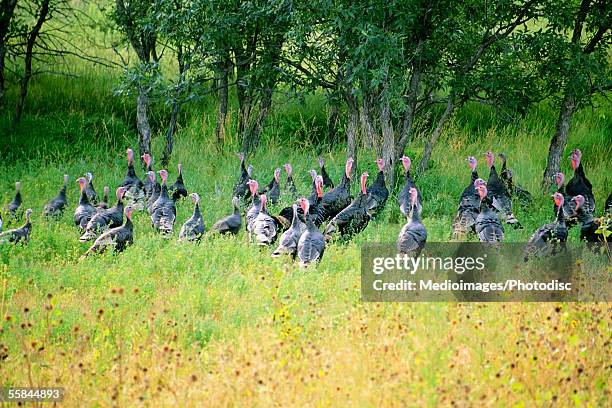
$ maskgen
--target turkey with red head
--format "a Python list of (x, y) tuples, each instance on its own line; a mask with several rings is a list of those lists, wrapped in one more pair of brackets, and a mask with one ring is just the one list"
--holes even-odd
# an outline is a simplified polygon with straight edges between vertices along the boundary
[(398, 197), (398, 202), (400, 206), (400, 210), (403, 215), (407, 217), (411, 209), (410, 198), (410, 189), (414, 187), (417, 191), (417, 201), (415, 209), (420, 215), (422, 211), (422, 198), (419, 190), (414, 181), (410, 172), (411, 164), (411, 159), (406, 156), (402, 156), (400, 160), (401, 160), (405, 173), (405, 182), (403, 187)]
[(568, 231), (563, 210), (565, 199), (562, 193), (556, 191), (552, 197), (555, 203), (557, 210), (556, 220), (552, 223), (545, 224), (537, 229), (532, 236), (526, 246), (524, 252), (524, 260), (526, 261), (531, 257), (537, 257), (555, 255), (565, 246), (558, 244), (563, 244), (567, 241), (568, 235)]
[(347, 239), (364, 230), (367, 226), (371, 218), (368, 209), (369, 195), (367, 191), (366, 185), (368, 173), (364, 172), (361, 176), (361, 190), (359, 195), (344, 209), (333, 218), (327, 225), (324, 231), (324, 234), (327, 240), (332, 239), (335, 234), (340, 234), (340, 238)]
[(31, 217), (32, 209), (28, 208), (25, 213), (26, 220), (24, 225), (20, 228), (8, 230), (4, 232), (0, 233), (0, 244), (11, 243), (17, 244), (20, 243), (24, 244), (28, 244), (29, 242), (32, 226), (31, 221)]
[(491, 210), (492, 204), (492, 199), (488, 196), (487, 183), (481, 179), (477, 179), (474, 184), (480, 199), (480, 211), (475, 223), (475, 229), (480, 241), (489, 243), (494, 242), (501, 242), (504, 238), (504, 230), (497, 213)]
[(281, 191), (280, 186), (280, 177), (281, 169), (277, 167), (274, 171), (273, 176), (271, 180), (263, 192), (265, 192), (270, 202), (275, 205), (277, 204), (280, 198)]
[(350, 192), (351, 175), (354, 162), (353, 158), (349, 157), (346, 162), (345, 169), (345, 173), (339, 185), (324, 194), (321, 204), (325, 215), (325, 219), (330, 219), (334, 217), (344, 209), (351, 204), (352, 198)]
[(52, 199), (44, 206), (43, 215), (47, 218), (52, 217), (57, 218), (61, 216), (67, 205), (67, 201), (66, 192), (69, 176), (64, 174), (63, 179), (63, 186), (57, 196)]
[(74, 221), (76, 226), (80, 228), (81, 230), (85, 230), (88, 223), (93, 216), (97, 212), (94, 206), (90, 202), (88, 198), (86, 190), (88, 182), (84, 177), (82, 177), (76, 180), (79, 184), (80, 188), (80, 197), (78, 205), (75, 210), (74, 217)]
[(184, 184), (183, 175), (183, 168), (182, 163), (178, 163), (178, 173), (177, 178), (174, 184), (169, 187), (169, 191), (172, 195), (172, 199), (176, 202), (182, 198), (188, 196), (187, 190)]
[(418, 257), (420, 253), (425, 245), (427, 238), (427, 232), (425, 227), (420, 220), (419, 213), (416, 208), (418, 199), (418, 191), (413, 187), (409, 190), (410, 198), (410, 209), (407, 217), (408, 221), (400, 231), (397, 242), (397, 249), (400, 254), (405, 254), (412, 257)]
[(260, 209), (256, 217), (252, 223), (252, 232), (255, 236), (256, 244), (263, 246), (271, 245), (276, 239), (277, 232), (275, 220), (271, 217), (267, 210), (267, 195), (263, 193), (260, 197)]
[(575, 197), (581, 195), (585, 200), (582, 211), (591, 214), (593, 214), (595, 210), (595, 200), (592, 188), (592, 185), (585, 175), (581, 160), (582, 154), (579, 149), (574, 149), (569, 156), (574, 173), (572, 179), (567, 183), (566, 190), (567, 194), (571, 197)]
[(591, 207), (588, 207), (588, 202), (583, 195), (578, 195), (572, 198), (575, 204), (575, 214), (580, 224), (580, 240), (591, 243), (598, 242), (605, 242), (604, 234), (596, 232), (600, 230), (602, 218), (595, 219), (590, 211)]
[(84, 174), (85, 177), (87, 182), (85, 190), (88, 199), (90, 203), (94, 206), (98, 204), (98, 195), (96, 191), (93, 182), (94, 175), (90, 172), (88, 172)]
[(123, 198), (126, 191), (126, 187), (117, 187), (116, 194), (117, 201), (116, 205), (108, 209), (99, 211), (95, 214), (92, 217), (87, 224), (84, 234), (79, 238), (82, 243), (96, 238), (101, 233), (106, 230), (118, 227), (123, 224), (123, 219), (124, 207)]
[(133, 206), (129, 205), (125, 207), (125, 223), (118, 227), (110, 229), (99, 236), (83, 256), (84, 257), (95, 254), (99, 254), (104, 252), (108, 249), (113, 249), (117, 252), (121, 252), (129, 245), (133, 244), (133, 230), (132, 215), (134, 210)]
[(389, 195), (389, 192), (386, 186), (384, 172), (385, 164), (383, 158), (377, 158), (376, 163), (379, 171), (375, 180), (367, 189), (369, 196), (367, 206), (367, 211), (373, 218), (383, 210)]
[(159, 197), (161, 193), (161, 185), (156, 180), (155, 172), (151, 171), (147, 171), (147, 179), (150, 183), (150, 194), (146, 202), (146, 206), (147, 210), (151, 215), (153, 208), (153, 206)]
[(120, 186), (122, 187), (126, 187), (125, 199), (128, 205), (132, 205), (134, 210), (139, 210), (143, 209), (145, 204), (144, 195), (144, 186), (142, 182), (136, 174), (134, 166), (134, 151), (129, 147), (126, 151), (127, 157), (127, 163), (128, 163), (125, 177)]
[[(156, 186), (155, 177), (152, 178), (148, 175), (151, 173), (155, 174), (152, 165), (153, 160), (150, 154), (144, 153), (141, 157), (144, 162), (146, 166), (146, 172), (147, 176), (143, 182), (143, 188), (145, 197), (145, 201), (148, 207), (149, 200), (154, 192)], [(159, 186), (158, 195), (162, 187), (157, 184)]]
[(153, 227), (160, 232), (164, 234), (169, 234), (172, 232), (176, 218), (176, 210), (175, 203), (169, 195), (167, 185), (167, 179), (168, 175), (167, 170), (163, 169), (157, 172), (162, 179), (161, 192), (159, 196), (152, 206), (151, 219)]
[(480, 199), (473, 183), (478, 179), (477, 164), (477, 159), (473, 156), (466, 158), (471, 169), (471, 181), (464, 189), (461, 195), (459, 206), (453, 222), (453, 239), (461, 239), (469, 232), (475, 232), (475, 223), (480, 211)]
[(183, 224), (179, 233), (179, 241), (199, 241), (204, 233), (205, 229), (203, 218), (199, 207), (200, 197), (197, 193), (192, 193), (191, 196), (193, 200), (194, 204), (194, 208), (192, 216)]
[(500, 214), (502, 218), (507, 224), (511, 225), (516, 229), (522, 228), (521, 224), (515, 217), (512, 212), (512, 202), (510, 194), (501, 180), (494, 165), (495, 155), (490, 151), (485, 153), (490, 172), (486, 186), (488, 197), (490, 197), (492, 207)]
[(325, 249), (325, 240), (323, 235), (312, 221), (309, 211), (310, 204), (306, 198), (300, 198), (300, 206), (305, 217), (306, 225), (306, 230), (301, 235), (298, 241), (297, 254), (301, 266), (307, 267), (311, 264), (320, 262), (323, 256)]

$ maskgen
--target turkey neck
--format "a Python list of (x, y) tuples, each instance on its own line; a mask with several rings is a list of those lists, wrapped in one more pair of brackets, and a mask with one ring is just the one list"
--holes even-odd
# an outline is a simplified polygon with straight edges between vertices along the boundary
[(128, 164), (128, 167), (126, 175), (127, 177), (134, 178), (136, 177), (135, 169), (133, 163), (134, 162), (132, 162)]
[(66, 197), (67, 184), (65, 182), (61, 190), (60, 191), (59, 196), (65, 199)]
[(80, 195), (79, 205), (89, 205), (90, 203), (87, 196), (86, 189), (87, 188), (83, 188)]
[(311, 217), (310, 212), (309, 212), (305, 214), (305, 215), (306, 224), (308, 231), (316, 231), (317, 229), (317, 228), (313, 222)]
[(201, 217), (201, 211), (200, 213), (199, 203), (196, 203), (194, 209), (193, 215), (197, 217)]
[(292, 228), (297, 228), (299, 223), (298, 213), (297, 208), (293, 211), (293, 213), (291, 225)]
[(377, 177), (374, 182), (373, 185), (381, 186), (384, 185), (385, 180), (384, 179), (384, 172), (381, 170), (380, 170), (377, 175)]
[(478, 173), (476, 169), (475, 169), (471, 171), (471, 182), (473, 188), (473, 183), (479, 178), (478, 175)]
[(161, 196), (166, 199), (169, 199), (168, 189), (167, 187), (167, 183), (165, 182), (164, 181), (161, 187)]

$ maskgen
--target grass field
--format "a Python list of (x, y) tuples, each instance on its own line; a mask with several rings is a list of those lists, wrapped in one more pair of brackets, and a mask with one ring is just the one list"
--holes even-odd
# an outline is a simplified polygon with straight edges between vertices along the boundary
[[(198, 405), (233, 406), (303, 405), (308, 406), (356, 405), (361, 406), (534, 406), (605, 406), (610, 399), (610, 344), (612, 316), (610, 304), (477, 304), (370, 304), (360, 302), (359, 251), (361, 243), (394, 241), (402, 223), (394, 197), (390, 199), (383, 214), (348, 245), (331, 244), (318, 268), (304, 271), (287, 261), (271, 259), (269, 250), (249, 245), (243, 233), (234, 238), (207, 238), (199, 245), (180, 245), (175, 238), (165, 240), (153, 232), (145, 213), (136, 214), (135, 244), (123, 253), (79, 260), (88, 245), (77, 242), (79, 234), (72, 224), (72, 211), (79, 197), (75, 178), (91, 170), (97, 190), (118, 185), (125, 173), (125, 147), (137, 145), (132, 103), (111, 96), (117, 76), (84, 69), (79, 78), (40, 77), (33, 83), (23, 123), (15, 127), (11, 121), (11, 94), (1, 116), (0, 205), (12, 199), (14, 181), (22, 181), (25, 206), (34, 208), (32, 241), (29, 246), (0, 246), (0, 376), (3, 386), (63, 386), (66, 406)], [(557, 114), (548, 106), (538, 107), (516, 126), (502, 123), (484, 106), (471, 105), (459, 111), (434, 152), (432, 169), (416, 181), (424, 196), (424, 220), (431, 242), (448, 240), (459, 196), (470, 177), (464, 158), (490, 149), (507, 154), (517, 182), (534, 193), (534, 204), (515, 213), (526, 229), (507, 231), (507, 241), (525, 242), (536, 228), (552, 219), (551, 199), (537, 190)], [(230, 132), (225, 145), (213, 150), (214, 100), (205, 100), (191, 106), (181, 119), (170, 173), (173, 180), (177, 162), (182, 160), (188, 190), (200, 193), (207, 227), (231, 210), (230, 195), (238, 173), (235, 133)], [(316, 154), (324, 154), (332, 179), (339, 180), (345, 159), (343, 146), (321, 148), (315, 144), (325, 122), (323, 104), (316, 96), (282, 105), (268, 122), (263, 143), (252, 161), (257, 179), (268, 182), (274, 168), (291, 161), (302, 193), (310, 191), (307, 170), (316, 167)], [(576, 115), (567, 152), (578, 146), (600, 210), (612, 184), (611, 104), (607, 101), (602, 108), (584, 110)], [(71, 208), (58, 223), (41, 218), (43, 204), (57, 193), (64, 173), (71, 175), (69, 194)], [(374, 155), (364, 151), (359, 158), (359, 167), (375, 174)], [(190, 215), (193, 206), (185, 200), (178, 205), (178, 226)], [(414, 163), (421, 156), (422, 138), (407, 147)], [(162, 139), (155, 139), (154, 154), (161, 151)], [(570, 241), (578, 242), (577, 229), (572, 230)], [(569, 160), (563, 161), (564, 170), (570, 173)]]

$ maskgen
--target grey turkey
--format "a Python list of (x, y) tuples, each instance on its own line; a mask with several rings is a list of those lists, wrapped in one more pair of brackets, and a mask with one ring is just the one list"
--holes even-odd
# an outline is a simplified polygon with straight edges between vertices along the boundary
[(253, 233), (253, 223), (259, 213), (261, 207), (261, 203), (260, 198), (258, 194), (258, 182), (255, 180), (248, 180), (247, 184), (249, 188), (250, 194), (253, 198), (251, 207), (247, 210), (246, 217), (246, 228), (249, 233)]
[(236, 235), (239, 231), (241, 227), (242, 223), (241, 213), (240, 215), (239, 201), (238, 197), (233, 197), (232, 200), (233, 209), (233, 213), (215, 222), (211, 228), (212, 231), (217, 232), (221, 234), (231, 234)]
[(175, 203), (169, 195), (167, 185), (167, 179), (168, 175), (167, 170), (163, 169), (158, 172), (162, 180), (160, 197), (152, 204), (151, 221), (154, 228), (163, 234), (169, 234), (172, 232), (176, 218), (176, 210)]
[(605, 242), (606, 240), (603, 234), (597, 232), (600, 228), (603, 217), (598, 219), (594, 218), (588, 206), (588, 203), (585, 197), (581, 195), (577, 195), (571, 199), (575, 202), (575, 213), (580, 224), (580, 240), (590, 243)]
[(464, 189), (461, 195), (460, 201), (457, 212), (453, 222), (453, 239), (460, 239), (470, 232), (475, 232), (475, 223), (480, 211), (480, 199), (473, 183), (478, 179), (477, 164), (477, 159), (473, 156), (466, 158), (471, 169), (471, 181)]
[(276, 240), (277, 230), (275, 220), (270, 215), (267, 210), (266, 203), (267, 205), (267, 195), (263, 193), (260, 197), (260, 209), (256, 217), (252, 223), (252, 232), (255, 236), (256, 243), (261, 246), (266, 246), (271, 244)]
[(323, 186), (327, 188), (332, 189), (334, 188), (334, 184), (326, 170), (325, 166), (325, 162), (323, 158), (318, 156), (318, 160), (320, 169), (320, 175), (322, 176), (323, 180)]
[(175, 202), (179, 200), (184, 197), (188, 196), (187, 190), (184, 184), (183, 175), (183, 168), (182, 163), (178, 163), (178, 174), (175, 183), (170, 186), (169, 190), (172, 194), (172, 198)]
[(375, 180), (367, 189), (369, 196), (367, 206), (368, 213), (373, 217), (379, 214), (384, 208), (389, 195), (389, 192), (386, 186), (384, 172), (384, 159), (380, 158), (375, 161), (379, 170), (379, 171)]
[[(575, 213), (574, 204), (571, 200), (571, 197), (567, 194), (565, 189), (564, 184), (565, 177), (563, 173), (557, 172), (554, 177), (555, 183), (557, 186), (557, 193), (561, 194), (564, 198), (562, 208), (564, 219), (568, 228), (576, 224), (577, 220)], [(557, 214), (558, 210), (557, 202), (558, 201), (554, 200), (553, 210), (555, 215)]]
[(74, 217), (74, 222), (76, 226), (84, 231), (88, 223), (93, 216), (97, 211), (93, 205), (90, 202), (86, 191), (88, 182), (85, 178), (82, 177), (76, 180), (78, 181), (80, 188), (80, 197), (78, 205), (75, 210)]
[(325, 219), (330, 219), (334, 217), (344, 209), (351, 204), (352, 198), (350, 191), (352, 170), (354, 162), (353, 158), (349, 157), (346, 162), (345, 167), (345, 172), (341, 181), (340, 184), (331, 190), (324, 194), (321, 204), (325, 215)]
[(156, 180), (155, 173), (152, 171), (148, 171), (147, 175), (147, 179), (150, 183), (150, 194), (146, 201), (146, 205), (147, 211), (151, 214), (153, 209), (153, 205), (159, 197), (161, 193), (161, 185)]
[(325, 240), (323, 235), (313, 222), (309, 212), (310, 205), (307, 199), (301, 197), (300, 202), (300, 206), (305, 217), (306, 223), (306, 229), (301, 235), (298, 241), (297, 254), (301, 266), (307, 267), (311, 264), (320, 262), (323, 256), (325, 249)]
[(125, 177), (120, 186), (127, 188), (125, 195), (125, 198), (128, 205), (133, 205), (134, 209), (139, 210), (144, 209), (145, 202), (144, 199), (144, 186), (142, 182), (136, 174), (134, 166), (134, 151), (129, 147), (126, 151), (128, 164)]
[(552, 197), (557, 208), (557, 214), (554, 222), (543, 225), (536, 230), (526, 245), (524, 252), (524, 260), (527, 261), (531, 257), (538, 257), (554, 255), (560, 252), (564, 246), (563, 244), (567, 241), (568, 235), (568, 229), (565, 220), (564, 214), (562, 210), (565, 200), (563, 195), (559, 192), (555, 192)]
[(95, 207), (98, 211), (107, 209), (109, 206), (109, 194), (110, 190), (108, 186), (104, 186), (103, 191), (103, 198), (101, 202)]
[[(317, 175), (315, 170), (310, 170), (310, 174), (312, 179), (312, 188), (311, 193), (308, 199), (309, 200), (311, 216), (313, 217), (313, 221), (318, 228), (324, 221), (325, 215), (321, 204), (323, 195), (323, 190), (322, 188), (323, 184), (322, 177)], [(284, 229), (289, 228), (293, 215), (293, 211), (292, 206), (283, 208), (278, 215), (274, 217), (277, 222), (277, 229)], [(298, 218), (303, 224), (305, 221), (304, 216), (300, 206), (298, 206)]]
[(487, 186), (488, 195), (491, 200), (493, 208), (500, 214), (502, 219), (508, 224), (512, 226), (516, 229), (522, 228), (522, 226), (512, 213), (512, 200), (510, 194), (503, 183), (498, 174), (494, 164), (495, 157), (491, 150), (485, 153), (488, 166), (490, 170)]
[(97, 238), (105, 230), (120, 227), (123, 223), (124, 205), (123, 198), (127, 189), (124, 187), (117, 187), (116, 194), (117, 202), (115, 206), (99, 211), (93, 215), (87, 224), (84, 233), (79, 239), (82, 243)]
[(287, 175), (284, 188), (286, 189), (289, 194), (293, 199), (297, 198), (298, 192), (294, 182), (293, 175), (293, 171), (292, 167), (290, 163), (286, 163), (284, 166), (285, 171)]
[(400, 211), (403, 215), (407, 217), (410, 211), (410, 189), (413, 188), (417, 189), (417, 197), (416, 210), (420, 215), (422, 211), (422, 197), (420, 192), (414, 181), (410, 172), (411, 164), (411, 159), (406, 156), (402, 156), (400, 159), (404, 168), (405, 176), (405, 182), (403, 187), (399, 194), (398, 199), (398, 203), (400, 207)]
[(280, 198), (281, 191), (280, 186), (280, 176), (281, 170), (280, 168), (276, 168), (273, 173), (273, 177), (263, 192), (265, 192), (271, 203), (275, 205), (277, 204)]
[(480, 211), (475, 223), (475, 229), (480, 241), (489, 243), (496, 242), (502, 242), (504, 238), (504, 230), (500, 220), (496, 212), (492, 211), (492, 201), (488, 194), (486, 183), (481, 179), (477, 179), (475, 182), (475, 186), (480, 198)]
[(293, 213), (292, 220), (290, 227), (281, 235), (278, 246), (271, 255), (273, 257), (278, 257), (284, 255), (288, 255), (295, 259), (299, 239), (305, 229), (305, 225), (299, 219), (297, 210), (299, 205), (293, 203), (292, 208)]
[(407, 217), (408, 222), (403, 227), (398, 235), (397, 246), (398, 253), (407, 255), (411, 257), (418, 257), (426, 243), (427, 237), (427, 232), (425, 226), (421, 223), (418, 210), (417, 212), (418, 194), (417, 189), (413, 187), (409, 190), (410, 198), (410, 205), (409, 214)]
[(251, 175), (247, 168), (245, 164), (245, 157), (243, 153), (237, 153), (240, 161), (240, 173), (238, 181), (234, 188), (233, 192), (233, 196), (243, 199), (250, 198), (249, 190), (249, 186), (247, 184), (251, 177)]
[(66, 191), (69, 178), (69, 175), (63, 175), (63, 186), (57, 196), (50, 200), (44, 207), (43, 213), (44, 217), (48, 218), (52, 217), (57, 218), (61, 216), (67, 205)]
[[(147, 208), (149, 208), (149, 200), (154, 193), (156, 186), (154, 171), (152, 165), (152, 158), (149, 153), (144, 153), (141, 157), (146, 166), (146, 172), (147, 176), (143, 182), (143, 186), (145, 201), (147, 204)], [(157, 182), (158, 189), (157, 193), (158, 195), (161, 188)], [(149, 177), (151, 172), (153, 174), (153, 178)]]
[(525, 206), (529, 206), (533, 199), (531, 193), (524, 188), (514, 182), (514, 173), (512, 169), (507, 167), (507, 156), (503, 153), (499, 153), (498, 156), (502, 161), (502, 166), (500, 174), (500, 177), (506, 187), (507, 190), (512, 198), (516, 198), (521, 204)]
[(200, 200), (200, 196), (196, 193), (192, 193), (191, 196), (193, 200), (194, 204), (194, 208), (192, 216), (185, 222), (181, 228), (179, 235), (179, 241), (199, 241), (203, 235), (205, 231), (204, 221), (199, 207)]
[(133, 244), (133, 230), (132, 215), (134, 210), (133, 206), (129, 205), (125, 207), (125, 223), (119, 227), (113, 228), (105, 232), (98, 237), (90, 248), (86, 252), (82, 257), (86, 257), (90, 255), (102, 253), (111, 248), (117, 252), (121, 252), (128, 246)]
[(15, 194), (13, 199), (8, 205), (7, 209), (10, 215), (14, 218), (18, 218), (20, 215), (20, 210), (22, 203), (21, 186), (21, 182), (17, 181), (15, 184)]
[(90, 203), (94, 206), (98, 204), (98, 195), (93, 184), (93, 174), (90, 172), (88, 172), (84, 175), (87, 181), (86, 189), (85, 191), (87, 195), (87, 197)]
[(571, 197), (581, 195), (585, 198), (585, 203), (583, 207), (583, 211), (594, 215), (595, 207), (595, 200), (592, 188), (592, 185), (586, 176), (581, 162), (582, 152), (578, 149), (574, 149), (569, 156), (574, 173), (572, 179), (567, 183), (566, 190), (567, 194)]
[(0, 244), (10, 243), (19, 244), (17, 243), (27, 244), (29, 243), (31, 231), (32, 227), (31, 220), (32, 209), (28, 208), (25, 213), (25, 223), (22, 227), (15, 229), (8, 230), (4, 232), (0, 233)]
[(361, 176), (361, 190), (359, 195), (344, 209), (333, 218), (327, 225), (324, 231), (324, 234), (327, 240), (333, 239), (334, 235), (339, 234), (342, 239), (348, 239), (364, 230), (367, 226), (371, 218), (368, 212), (369, 195), (367, 191), (366, 185), (368, 173), (364, 172)]

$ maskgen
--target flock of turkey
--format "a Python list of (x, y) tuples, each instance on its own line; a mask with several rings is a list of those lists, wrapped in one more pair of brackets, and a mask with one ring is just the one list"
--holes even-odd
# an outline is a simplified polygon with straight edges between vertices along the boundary
[[(249, 239), (264, 247), (279, 242), (271, 256), (286, 255), (298, 259), (303, 267), (322, 259), (327, 241), (338, 238), (345, 240), (364, 230), (372, 219), (383, 210), (389, 196), (384, 174), (384, 160), (376, 160), (379, 171), (373, 183), (367, 185), (368, 173), (364, 172), (359, 178), (359, 192), (355, 198), (351, 194), (354, 160), (348, 157), (340, 184), (335, 186), (326, 170), (324, 161), (319, 157), (320, 175), (311, 169), (312, 188), (309, 197), (299, 197), (290, 164), (285, 164), (286, 180), (281, 188), (281, 168), (276, 168), (270, 182), (261, 190), (257, 180), (252, 179), (252, 165), (246, 166), (244, 154), (240, 154), (240, 174), (232, 196), (233, 212), (212, 225), (211, 231), (221, 234), (238, 234), (243, 224), (241, 208), (245, 209), (244, 217)], [(178, 177), (169, 187), (167, 169), (158, 170), (161, 184), (157, 181), (150, 154), (144, 154), (142, 158), (147, 167), (144, 183), (135, 173), (133, 149), (127, 149), (127, 171), (124, 180), (116, 190), (116, 205), (109, 206), (109, 188), (105, 186), (102, 201), (95, 190), (91, 172), (77, 179), (80, 189), (80, 200), (74, 212), (74, 223), (81, 232), (80, 242), (94, 241), (84, 256), (102, 252), (111, 247), (118, 251), (133, 243), (132, 213), (136, 210), (146, 210), (149, 214), (153, 228), (165, 235), (172, 233), (176, 222), (176, 201), (190, 195), (194, 203), (193, 215), (181, 226), (178, 239), (182, 241), (198, 241), (206, 230), (199, 206), (200, 196), (196, 193), (188, 194), (183, 178), (182, 165), (178, 164)], [(453, 239), (461, 239), (473, 232), (481, 242), (501, 242), (504, 238), (503, 222), (516, 228), (523, 228), (512, 212), (513, 197), (528, 204), (531, 200), (529, 192), (514, 183), (512, 170), (506, 166), (506, 155), (498, 154), (503, 166), (498, 174), (493, 153), (488, 151), (485, 155), (489, 173), (487, 181), (478, 176), (476, 157), (469, 157), (467, 161), (471, 169), (471, 180), (462, 192), (457, 212), (453, 222)], [(563, 173), (554, 175), (558, 190), (553, 194), (555, 221), (537, 229), (526, 246), (526, 253), (536, 252), (553, 242), (563, 243), (567, 240), (568, 229), (580, 223), (580, 239), (589, 242), (603, 241), (604, 237), (598, 231), (602, 219), (594, 218), (595, 202), (591, 184), (582, 167), (580, 150), (574, 149), (570, 156), (574, 175), (566, 186)], [(398, 196), (399, 210), (408, 220), (399, 233), (397, 247), (399, 253), (418, 256), (427, 241), (427, 230), (420, 220), (424, 201), (410, 171), (411, 159), (405, 156), (401, 160), (405, 176), (404, 185)], [(32, 208), (25, 211), (25, 223), (22, 227), (2, 232), (2, 219), (0, 215), (0, 243), (27, 243), (30, 237)], [(60, 192), (44, 206), (43, 215), (47, 218), (58, 218), (68, 206), (66, 194), (69, 178), (66, 174)], [(21, 184), (17, 181), (15, 196), (6, 209), (12, 219), (23, 217)], [(296, 201), (273, 216), (268, 209), (268, 203), (277, 204), (284, 193)], [(606, 201), (604, 212), (612, 213), (612, 193)]]

